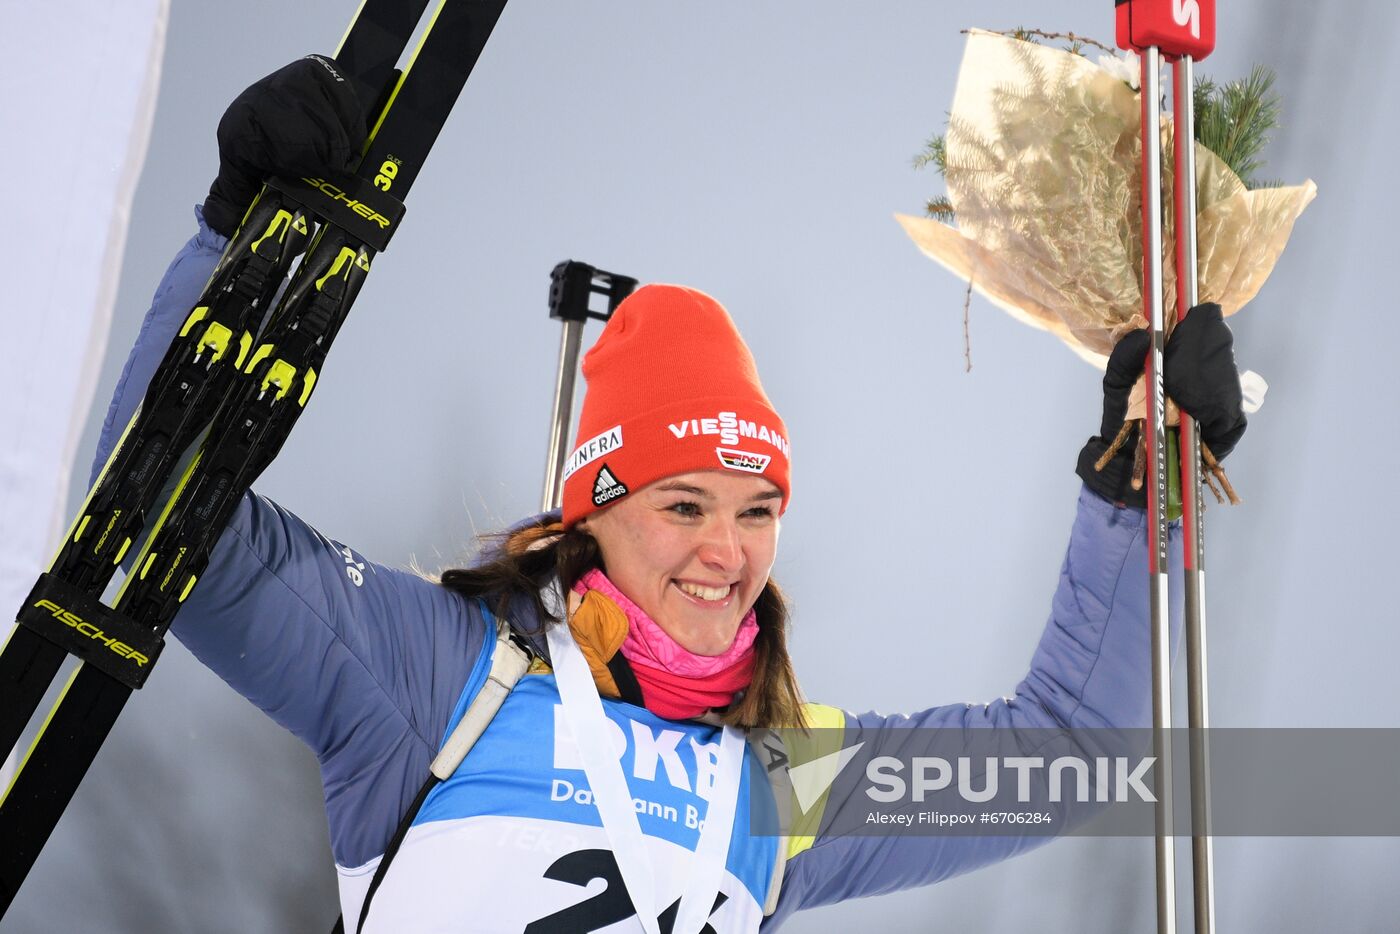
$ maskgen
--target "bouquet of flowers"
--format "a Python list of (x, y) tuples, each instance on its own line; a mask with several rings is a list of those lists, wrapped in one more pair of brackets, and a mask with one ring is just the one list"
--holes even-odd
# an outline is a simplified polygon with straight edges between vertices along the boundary
[[(1128, 330), (1144, 327), (1140, 187), (1141, 117), (1136, 56), (1104, 55), (1097, 64), (1080, 53), (1082, 43), (1068, 50), (1042, 45), (1025, 32), (1010, 35), (970, 30), (945, 137), (935, 137), (922, 160), (937, 165), (947, 182), (947, 195), (929, 202), (930, 217), (896, 216), (921, 251), (970, 283), (969, 287), (1020, 320), (1056, 335), (1080, 356), (1102, 368), (1113, 345)], [(1218, 302), (1228, 317), (1255, 296), (1278, 260), (1297, 218), (1316, 194), (1316, 185), (1255, 185), (1249, 177), (1258, 168), (1257, 151), (1277, 115), (1277, 102), (1267, 97), (1268, 78), (1257, 71), (1247, 84), (1234, 86), (1234, 99), (1250, 106), (1221, 109), (1221, 89), (1198, 81), (1196, 155), (1200, 302)], [(1164, 157), (1163, 187), (1165, 308), (1172, 309), (1176, 294), (1171, 175), (1172, 120), (1165, 115), (1160, 128)]]

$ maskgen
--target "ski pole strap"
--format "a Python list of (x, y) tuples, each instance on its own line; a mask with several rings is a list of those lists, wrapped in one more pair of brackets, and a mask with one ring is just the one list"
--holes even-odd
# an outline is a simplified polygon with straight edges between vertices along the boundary
[(164, 641), (158, 633), (111, 609), (84, 591), (46, 572), (39, 579), (17, 616), (18, 623), (132, 689), (138, 689), (143, 686), (163, 647)]
[(1163, 54), (1174, 57), (1190, 56), (1197, 61), (1206, 57), (1215, 48), (1215, 0), (1115, 0), (1116, 40), (1120, 48), (1141, 51), (1154, 46), (1159, 48)]

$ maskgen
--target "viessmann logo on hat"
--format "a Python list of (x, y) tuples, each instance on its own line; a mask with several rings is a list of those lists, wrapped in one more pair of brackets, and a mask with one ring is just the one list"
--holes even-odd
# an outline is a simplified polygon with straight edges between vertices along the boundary
[(563, 473), (563, 479), (567, 481), (571, 475), (579, 469), (600, 458), (619, 449), (623, 446), (622, 428), (620, 424), (612, 427), (590, 439), (579, 444), (567, 460)]
[(778, 450), (785, 457), (790, 457), (790, 444), (780, 430), (753, 420), (741, 419), (734, 411), (722, 411), (711, 417), (685, 419), (668, 425), (668, 429), (677, 440), (704, 435), (719, 435), (722, 444), (731, 446), (739, 444), (741, 438), (765, 442)]

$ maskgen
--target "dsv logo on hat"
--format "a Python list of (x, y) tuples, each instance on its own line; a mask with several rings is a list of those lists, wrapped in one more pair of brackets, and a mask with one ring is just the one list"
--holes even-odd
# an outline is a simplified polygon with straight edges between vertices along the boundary
[(764, 472), (771, 460), (771, 456), (739, 450), (719, 447), (714, 448), (722, 465), (730, 469), (760, 474)]
[(628, 493), (628, 488), (611, 472), (605, 462), (601, 467), (596, 477), (592, 496), (592, 500), (595, 506), (601, 506)]

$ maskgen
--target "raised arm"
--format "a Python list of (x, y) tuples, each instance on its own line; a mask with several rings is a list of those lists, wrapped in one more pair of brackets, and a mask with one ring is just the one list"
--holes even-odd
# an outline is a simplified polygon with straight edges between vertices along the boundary
[[(832, 724), (841, 729), (840, 749), (864, 743), (862, 762), (874, 751), (904, 760), (921, 755), (944, 757), (988, 755), (985, 729), (995, 728), (1004, 739), (994, 754), (1015, 755), (1053, 735), (1065, 735), (1068, 748), (1092, 761), (1090, 746), (1105, 742), (1117, 752), (1143, 754), (1142, 734), (1112, 733), (1151, 727), (1151, 653), (1147, 561), (1147, 519), (1140, 491), (1131, 490), (1132, 444), (1112, 458), (1102, 472), (1094, 466), (1121, 428), (1146, 349), (1144, 331), (1124, 338), (1111, 356), (1104, 380), (1104, 413), (1100, 435), (1089, 440), (1078, 466), (1085, 482), (1049, 619), (1026, 676), (1011, 695), (986, 704), (949, 704), (905, 716), (833, 713)], [(809, 907), (936, 882), (1025, 851), (1053, 839), (1052, 834), (994, 835), (940, 834), (894, 827), (882, 835), (853, 836), (830, 833), (794, 838), (778, 916)], [(1198, 419), (1207, 442), (1220, 458), (1234, 447), (1246, 429), (1231, 337), (1216, 305), (1196, 308), (1175, 331), (1168, 345), (1168, 393)], [(832, 785), (819, 828), (850, 831), (872, 809), (871, 782), (860, 775)], [(1169, 532), (1171, 631), (1174, 648), (1180, 632), (1181, 585), (1179, 528)], [(1094, 813), (1095, 802), (1066, 803), (1057, 815), (1056, 833)]]
[[(456, 701), (482, 651), (486, 625), (478, 606), (412, 573), (376, 565), (343, 544), (327, 538), (266, 499), (249, 492), (241, 500), (196, 587), (174, 621), (173, 634), (224, 681), (313, 748), (321, 764), (331, 822), (333, 851), (342, 864), (354, 866), (382, 850), (398, 819), (425, 776)], [(127, 425), (168, 345), (192, 309), (228, 240), (206, 224), (210, 203), (197, 211), (199, 230), (177, 254), (158, 287), (109, 406), (98, 447), (94, 475)]]

